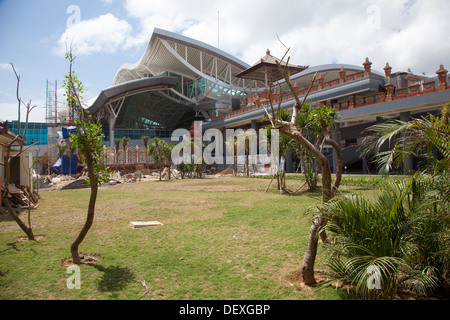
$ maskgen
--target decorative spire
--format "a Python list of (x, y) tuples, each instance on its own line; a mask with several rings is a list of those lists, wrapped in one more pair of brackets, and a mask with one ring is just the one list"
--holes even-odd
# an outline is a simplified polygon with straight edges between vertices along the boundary
[(448, 72), (444, 67), (442, 63), (441, 62), (439, 70), (435, 72), (438, 74), (442, 74), (440, 73), (444, 74)]
[(366, 57), (366, 59), (364, 63), (362, 64), (366, 66), (366, 65), (370, 65), (373, 63), (370, 62), (368, 57)]
[(342, 65), (341, 68), (339, 71), (340, 79), (340, 83), (344, 83), (345, 82), (345, 78), (346, 72), (343, 67)]
[(371, 69), (371, 65), (372, 63), (370, 62), (368, 57), (366, 57), (366, 59), (364, 63), (363, 62), (364, 70), (364, 75), (366, 76), (370, 76)]
[(268, 48), (266, 51), (266, 55), (270, 55), (270, 50)]
[(389, 64), (390, 63), (386, 63), (386, 66), (384, 67), (385, 73), (385, 77), (386, 79), (390, 79), (391, 75), (391, 71), (392, 69)]
[(442, 63), (440, 66), (440, 69), (436, 71), (436, 74), (438, 74), (438, 81), (439, 83), (438, 90), (442, 90), (447, 88), (447, 74), (448, 72), (444, 67)]

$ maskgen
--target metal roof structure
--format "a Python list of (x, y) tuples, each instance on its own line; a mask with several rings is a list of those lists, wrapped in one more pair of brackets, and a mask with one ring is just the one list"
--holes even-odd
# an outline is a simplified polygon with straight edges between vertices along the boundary
[[(155, 28), (146, 50), (141, 59), (136, 64), (124, 64), (117, 73), (114, 79), (114, 85), (138, 79), (164, 75), (178, 77), (178, 83), (176, 87), (171, 89), (167, 92), (168, 96), (181, 98), (181, 103), (198, 111), (216, 109), (225, 109), (231, 105), (230, 99), (239, 99), (262, 84), (255, 81), (238, 78), (234, 75), (248, 68), (248, 64), (208, 44), (174, 33), (161, 29)], [(215, 108), (211, 108), (211, 102), (215, 103)], [(208, 117), (204, 112), (203, 116)]]
[(140, 60), (134, 64), (124, 64), (115, 75), (113, 86), (102, 91), (89, 109), (92, 114), (97, 117), (97, 121), (107, 125), (112, 136), (115, 128), (142, 129), (161, 129), (172, 130), (178, 128), (189, 128), (194, 120), (208, 121), (211, 113), (215, 113), (219, 110), (226, 110), (234, 105), (238, 105), (241, 98), (263, 86), (261, 82), (254, 80), (242, 79), (234, 76), (251, 66), (242, 61), (214, 47), (199, 41), (161, 29), (155, 28), (146, 50)]

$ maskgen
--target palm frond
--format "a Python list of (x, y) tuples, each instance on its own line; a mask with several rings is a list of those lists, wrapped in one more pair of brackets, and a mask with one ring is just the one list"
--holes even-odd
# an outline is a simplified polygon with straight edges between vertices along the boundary
[(409, 288), (417, 294), (421, 294), (422, 295), (426, 294), (435, 290), (439, 287), (439, 272), (435, 267), (428, 266), (421, 272), (417, 272), (408, 278), (410, 279)]

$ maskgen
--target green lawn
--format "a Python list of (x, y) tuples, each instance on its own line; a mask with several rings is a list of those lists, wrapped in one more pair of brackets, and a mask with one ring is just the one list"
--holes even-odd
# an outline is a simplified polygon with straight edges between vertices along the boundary
[[(70, 256), (70, 245), (80, 231), (85, 219), (90, 189), (58, 191), (41, 191), (39, 207), (31, 213), (35, 235), (46, 235), (38, 241), (18, 241), (17, 237), (24, 235), (14, 221), (6, 215), (0, 215), (0, 299), (201, 299), (342, 299), (347, 297), (343, 290), (327, 289), (320, 291), (301, 285), (299, 271), (306, 246), (310, 222), (303, 214), (307, 208), (319, 202), (317, 195), (299, 192), (295, 195), (279, 194), (275, 187), (275, 180), (267, 194), (268, 179), (250, 178), (221, 178), (139, 182), (100, 188), (94, 224), (80, 248), (80, 252), (90, 253), (100, 258), (95, 264), (81, 264), (81, 289), (69, 290), (65, 282), (70, 275), (61, 261)], [(131, 229), (130, 221), (156, 221), (162, 222), (164, 226)], [(368, 194), (373, 191), (361, 186), (342, 186), (344, 192), (354, 190)], [(322, 270), (326, 253), (320, 247), (315, 268)], [(286, 187), (295, 190), (303, 183), (297, 179), (288, 179)], [(26, 221), (26, 211), (20, 215)], [(143, 280), (148, 288), (143, 288)]]

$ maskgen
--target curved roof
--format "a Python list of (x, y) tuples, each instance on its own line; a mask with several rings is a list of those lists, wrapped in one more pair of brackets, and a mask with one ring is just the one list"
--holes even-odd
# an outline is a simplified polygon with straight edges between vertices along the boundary
[(146, 50), (139, 61), (133, 64), (124, 64), (115, 75), (113, 86), (102, 91), (88, 109), (99, 119), (106, 119), (110, 121), (110, 126), (118, 128), (171, 128), (188, 126), (195, 119), (202, 120), (209, 119), (208, 111), (227, 108), (259, 84), (257, 81), (237, 78), (234, 75), (248, 68), (248, 64), (217, 48), (199, 41), (161, 29), (155, 28)]
[[(217, 58), (231, 64), (238, 69), (244, 70), (250, 67), (248, 64), (233, 56), (217, 48), (197, 40), (168, 31), (159, 28), (155, 28), (148, 45), (143, 55), (139, 61), (133, 64), (127, 63), (121, 66), (116, 74), (113, 84), (116, 84), (131, 80), (133, 78), (137, 79), (143, 77), (144, 73), (150, 73), (153, 75), (159, 75), (158, 73), (167, 71), (162, 67), (167, 66), (167, 69), (176, 72), (178, 71), (187, 75), (196, 76), (192, 71), (186, 70), (186, 65), (179, 62), (175, 66), (171, 63), (177, 62), (173, 60), (174, 52), (170, 52), (167, 47), (161, 46), (162, 40), (168, 41), (171, 46), (180, 57), (185, 58), (187, 54), (196, 55), (192, 57), (192, 60), (186, 61), (198, 70), (202, 69), (211, 63), (210, 59)], [(199, 58), (199, 53), (194, 51), (201, 51), (210, 56), (204, 56), (203, 67)], [(175, 44), (179, 44), (185, 47), (175, 48)], [(190, 51), (187, 53), (182, 51), (184, 50)]]
[(135, 95), (141, 93), (152, 91), (162, 90), (173, 87), (177, 84), (177, 79), (173, 77), (155, 77), (151, 78), (140, 79), (124, 83), (107, 88), (102, 91), (93, 103), (88, 110), (92, 113), (96, 113), (101, 107), (114, 100), (120, 99), (126, 96), (130, 96)]
[(209, 117), (204, 111), (211, 109), (210, 106), (206, 109), (202, 107), (215, 102), (217, 109), (232, 105), (234, 99), (240, 99), (253, 89), (261, 85), (259, 81), (238, 78), (235, 75), (250, 67), (246, 63), (219, 49), (205, 43), (161, 29), (155, 28), (146, 50), (140, 60), (134, 64), (124, 64), (118, 71), (114, 79), (115, 85), (143, 78), (165, 75), (177, 77), (178, 81), (177, 86), (168, 90), (167, 95), (174, 99), (180, 100), (180, 104), (190, 107), (198, 112), (202, 111), (204, 119)]
[[(303, 71), (293, 75), (290, 77), (291, 82), (296, 84), (300, 87), (308, 87), (311, 79), (313, 75), (317, 73), (317, 77), (324, 76), (324, 82), (340, 78), (339, 72), (341, 68), (345, 70), (347, 74), (358, 72), (363, 72), (364, 68), (361, 66), (346, 64), (324, 64), (310, 67)], [(378, 71), (372, 69), (371, 74), (384, 79), (385, 74)], [(284, 79), (278, 82), (280, 83), (284, 83)]]

